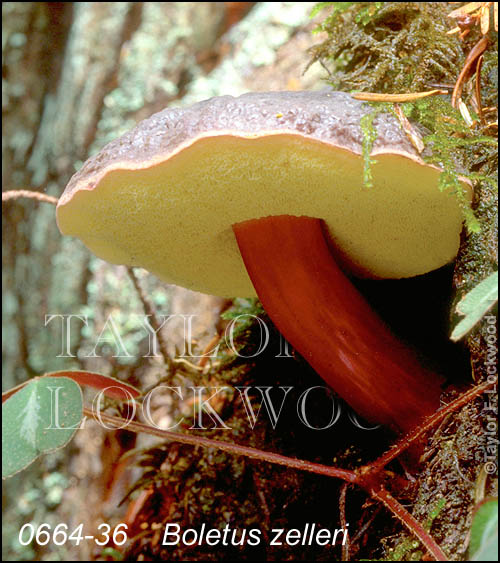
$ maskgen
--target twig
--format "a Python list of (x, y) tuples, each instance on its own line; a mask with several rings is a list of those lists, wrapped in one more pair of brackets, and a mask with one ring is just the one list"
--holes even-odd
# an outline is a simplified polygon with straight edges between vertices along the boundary
[(466, 14), (479, 10), (482, 6), (484, 2), (470, 2), (460, 7), (447, 14), (447, 17), (454, 18), (459, 18)]
[(2, 192), (2, 202), (24, 198), (34, 199), (38, 201), (49, 203), (55, 205), (58, 203), (58, 198), (44, 194), (39, 192), (28, 190), (11, 190), (9, 191)]
[(202, 357), (200, 359), (198, 363), (198, 367), (202, 369), (204, 369), (209, 359), (207, 355), (218, 343), (220, 340), (220, 334), (216, 333), (206, 346), (202, 353)]
[(473, 66), (486, 49), (488, 44), (488, 36), (483, 36), (470, 51), (466, 59), (463, 67), (458, 77), (452, 94), (451, 104), (456, 110), (458, 106), (458, 101), (461, 97), (464, 84)]
[[(269, 529), (271, 516), (269, 508), (263, 488), (262, 482), (258, 473), (258, 469), (255, 465), (252, 469), (252, 474), (255, 490), (260, 502), (261, 507), (264, 514), (265, 521), (265, 525), (263, 533), (267, 536), (267, 529)], [(265, 538), (267, 542), (267, 537)]]
[(190, 362), (184, 358), (176, 358), (172, 359), (172, 362), (178, 364), (182, 364), (186, 366), (190, 369), (196, 372), (201, 372), (203, 371), (203, 367), (201, 367)]
[(363, 92), (352, 94), (350, 95), (355, 99), (363, 101), (384, 102), (390, 102), (397, 103), (410, 102), (434, 95), (447, 94), (448, 90), (435, 89), (430, 91), (415, 93), (389, 94)]
[(425, 148), (425, 145), (422, 138), (420, 134), (412, 125), (404, 113), (402, 108), (399, 104), (395, 103), (393, 105), (394, 114), (395, 113), (405, 134), (419, 154), (421, 154)]
[(368, 529), (372, 524), (379, 513), (382, 507), (378, 504), (371, 515), (365, 523), (358, 531), (353, 538), (352, 541), (353, 547), (361, 539), (363, 535)]
[(173, 373), (175, 369), (173, 366), (173, 362), (168, 351), (168, 347), (161, 331), (161, 325), (154, 305), (144, 291), (134, 270), (132, 267), (127, 266), (126, 269), (140, 299), (143, 305), (144, 310), (151, 323), (153, 329), (158, 339), (160, 351), (169, 374)]
[(481, 92), (481, 71), (484, 55), (481, 55), (477, 62), (476, 71), (475, 90), (477, 109), (478, 115), (482, 124), (484, 124), (484, 116), (482, 107)]
[(392, 446), (388, 451), (366, 467), (366, 473), (375, 474), (379, 472), (389, 463), (400, 455), (412, 445), (419, 441), (425, 434), (439, 423), (447, 416), (454, 411), (465, 405), (470, 401), (479, 396), (493, 385), (490, 383), (485, 383), (473, 387), (452, 402), (445, 406), (429, 417), (416, 429)]
[(292, 468), (340, 479), (350, 483), (355, 483), (358, 477), (355, 472), (288, 457), (282, 455), (232, 443), (206, 438), (199, 436), (184, 434), (157, 428), (135, 421), (128, 421), (120, 417), (100, 413), (98, 415), (88, 408), (84, 408), (83, 413), (101, 423), (105, 422), (115, 427), (123, 428), (125, 424), (127, 429), (134, 432), (144, 433), (162, 438), (168, 441), (178, 442), (184, 444), (209, 448), (215, 448), (233, 454)]
[[(341, 487), (340, 491), (339, 500), (340, 524), (342, 530), (346, 530), (347, 525), (346, 516), (346, 512), (345, 508), (346, 504), (346, 495), (349, 484), (345, 482)], [(341, 557), (341, 561), (350, 561), (350, 545), (349, 534), (345, 534), (346, 541), (342, 543)]]
[(433, 557), (438, 561), (449, 561), (449, 559), (436, 542), (417, 520), (386, 490), (383, 487), (378, 489), (371, 489), (370, 494), (385, 505), (407, 528), (411, 533), (418, 537), (421, 542)]

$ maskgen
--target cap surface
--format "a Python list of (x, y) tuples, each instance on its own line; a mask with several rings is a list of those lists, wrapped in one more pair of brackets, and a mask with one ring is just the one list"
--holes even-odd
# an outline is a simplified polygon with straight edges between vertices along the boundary
[(207, 293), (224, 296), (255, 296), (230, 225), (249, 219), (282, 214), (323, 218), (333, 239), (354, 271), (373, 278), (403, 278), (425, 273), (452, 261), (458, 249), (462, 217), (456, 197), (438, 189), (439, 170), (423, 162), (392, 114), (378, 114), (373, 123), (378, 135), (373, 147), (373, 188), (363, 186), (363, 172), (361, 116), (374, 110), (368, 104), (352, 99), (348, 93), (326, 91), (251, 93), (235, 98), (228, 96), (209, 99), (185, 109), (169, 108), (157, 113), (89, 159), (72, 178), (58, 202), (57, 219), (61, 233), (79, 237), (96, 255), (110, 262), (144, 267), (165, 281)]

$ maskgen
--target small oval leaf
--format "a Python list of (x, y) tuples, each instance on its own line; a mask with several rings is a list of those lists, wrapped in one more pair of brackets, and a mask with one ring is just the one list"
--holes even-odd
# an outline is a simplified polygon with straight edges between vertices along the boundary
[(83, 402), (81, 390), (78, 384), (68, 378), (39, 377), (31, 381), (2, 404), (2, 475), (4, 479), (11, 476), (25, 468), (38, 458), (41, 454), (56, 450), (67, 444), (79, 427), (82, 418)]

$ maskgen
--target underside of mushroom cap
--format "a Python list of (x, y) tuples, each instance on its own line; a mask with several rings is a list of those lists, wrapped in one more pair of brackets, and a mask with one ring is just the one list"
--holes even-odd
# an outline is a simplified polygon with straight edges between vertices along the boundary
[(369, 277), (380, 278), (410, 277), (433, 270), (452, 260), (458, 249), (462, 218), (456, 196), (438, 189), (439, 170), (422, 162), (393, 115), (380, 113), (373, 122), (378, 134), (372, 153), (376, 161), (372, 166), (373, 188), (363, 186), (363, 170), (361, 117), (374, 109), (344, 93), (326, 92), (253, 93), (236, 98), (228, 96), (210, 99), (185, 109), (167, 109), (140, 123), (135, 129), (106, 146), (99, 154), (89, 160), (71, 180), (59, 202), (57, 212), (58, 226), (64, 234), (78, 236), (94, 253), (107, 261), (144, 267), (165, 281), (204, 292), (224, 296), (255, 296), (255, 291), (242, 261), (231, 227), (236, 222), (273, 215), (309, 216), (324, 219), (333, 242), (353, 271)]

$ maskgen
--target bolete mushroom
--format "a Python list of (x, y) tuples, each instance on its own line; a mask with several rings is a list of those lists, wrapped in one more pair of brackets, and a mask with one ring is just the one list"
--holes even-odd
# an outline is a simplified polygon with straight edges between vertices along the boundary
[(57, 204), (57, 221), (62, 234), (77, 236), (98, 256), (110, 262), (143, 267), (167, 282), (219, 296), (258, 296), (278, 329), (335, 391), (365, 418), (405, 433), (438, 408), (443, 377), (427, 371), (393, 335), (350, 282), (344, 271), (372, 278), (401, 278), (426, 273), (451, 261), (457, 254), (462, 218), (456, 196), (438, 189), (439, 169), (424, 162), (408, 140), (395, 117), (387, 113), (378, 114), (373, 122), (378, 136), (373, 145), (373, 187), (364, 187), (361, 118), (374, 108), (339, 91), (250, 93), (236, 98), (225, 96), (210, 99), (184, 109), (168, 108), (146, 120), (90, 158), (72, 178)]

